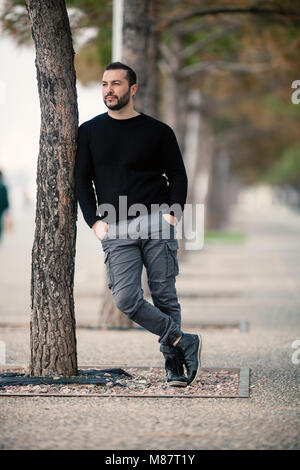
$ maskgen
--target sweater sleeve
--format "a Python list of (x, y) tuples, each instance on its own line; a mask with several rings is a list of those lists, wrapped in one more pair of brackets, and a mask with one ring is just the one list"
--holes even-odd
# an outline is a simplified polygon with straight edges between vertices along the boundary
[(75, 161), (75, 188), (76, 196), (86, 222), (91, 228), (97, 220), (101, 220), (101, 217), (96, 215), (97, 203), (93, 183), (93, 175), (94, 175), (92, 159), (89, 147), (88, 138), (88, 128), (85, 122), (78, 129), (77, 149)]
[[(169, 181), (169, 206), (175, 204), (179, 204), (183, 213), (187, 196), (188, 180), (182, 156), (175, 134), (171, 127), (167, 126), (164, 132), (162, 148), (162, 157), (163, 169)], [(170, 211), (170, 214), (174, 215), (179, 220), (182, 214), (175, 211)]]

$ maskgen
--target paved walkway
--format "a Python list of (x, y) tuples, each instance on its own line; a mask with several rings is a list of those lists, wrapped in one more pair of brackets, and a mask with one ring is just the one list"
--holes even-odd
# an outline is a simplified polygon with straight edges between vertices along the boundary
[[(184, 322), (231, 322), (250, 321), (249, 333), (241, 333), (231, 330), (203, 331), (204, 343), (202, 357), (203, 367), (234, 367), (247, 366), (251, 368), (251, 399), (215, 399), (65, 398), (30, 397), (26, 398), (0, 398), (0, 449), (263, 449), (300, 449), (299, 420), (299, 379), (300, 365), (292, 363), (293, 341), (300, 338), (299, 310), (300, 306), (300, 216), (285, 208), (276, 206), (263, 212), (248, 212), (237, 207), (233, 213), (229, 229), (246, 233), (245, 244), (209, 244), (200, 252), (189, 252), (184, 262), (180, 262), (180, 273), (177, 283)], [(16, 232), (0, 246), (0, 264), (10, 268), (0, 277), (0, 322), (29, 322), (30, 255), (31, 245), (33, 214), (25, 212)], [(106, 364), (117, 365), (121, 362), (130, 365), (163, 365), (157, 338), (145, 331), (106, 332), (78, 329), (77, 334), (79, 364)], [(75, 291), (77, 323), (96, 323), (101, 300), (98, 293), (102, 288), (100, 280), (104, 272), (101, 248), (80, 219), (77, 254)], [(0, 329), (0, 340), (6, 341), (7, 363), (29, 363), (29, 329)]]

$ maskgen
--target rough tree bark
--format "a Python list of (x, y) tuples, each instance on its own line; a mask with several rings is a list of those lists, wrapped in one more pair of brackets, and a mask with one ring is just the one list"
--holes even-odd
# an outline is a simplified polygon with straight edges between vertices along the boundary
[(64, 0), (25, 0), (36, 49), (36, 69), (41, 112), (40, 146), (37, 169), (37, 183), (36, 224), (32, 255), (30, 342), (31, 352), (30, 372), (32, 376), (44, 375), (56, 373), (67, 376), (77, 374), (77, 362), (73, 290), (77, 207), (74, 189), (73, 171), (76, 148), (76, 138), (78, 123), (78, 116), (75, 72), (73, 63), (74, 55), (69, 21)]

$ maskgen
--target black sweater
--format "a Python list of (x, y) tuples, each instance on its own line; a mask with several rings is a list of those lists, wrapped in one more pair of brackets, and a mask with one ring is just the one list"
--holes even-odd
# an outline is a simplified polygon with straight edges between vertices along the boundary
[[(115, 207), (117, 220), (121, 218), (119, 212), (119, 195), (127, 195), (127, 208), (138, 202), (144, 204), (150, 213), (151, 204), (161, 204), (166, 203), (170, 206), (175, 203), (179, 203), (183, 212), (187, 194), (187, 177), (180, 150), (173, 130), (166, 124), (143, 113), (132, 118), (126, 119), (113, 119), (107, 112), (97, 116), (81, 125), (78, 131), (78, 143), (75, 164), (75, 184), (76, 194), (85, 220), (91, 228), (95, 221), (103, 219), (106, 214), (96, 215), (97, 204), (110, 203)], [(169, 211), (177, 216), (176, 212)]]

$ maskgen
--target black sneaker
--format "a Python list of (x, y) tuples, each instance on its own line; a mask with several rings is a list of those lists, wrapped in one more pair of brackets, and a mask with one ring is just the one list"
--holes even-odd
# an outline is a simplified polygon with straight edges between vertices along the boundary
[(189, 385), (193, 383), (196, 379), (198, 375), (201, 365), (200, 356), (201, 358), (202, 339), (200, 335), (194, 334), (184, 333), (174, 348), (176, 350), (180, 353), (187, 370), (187, 384)]
[(179, 387), (186, 387), (187, 385), (187, 379), (184, 374), (184, 370), (182, 365), (180, 361), (179, 361), (177, 357), (176, 352), (173, 353), (175, 354), (164, 354), (165, 358), (165, 366), (167, 383), (172, 386)]

